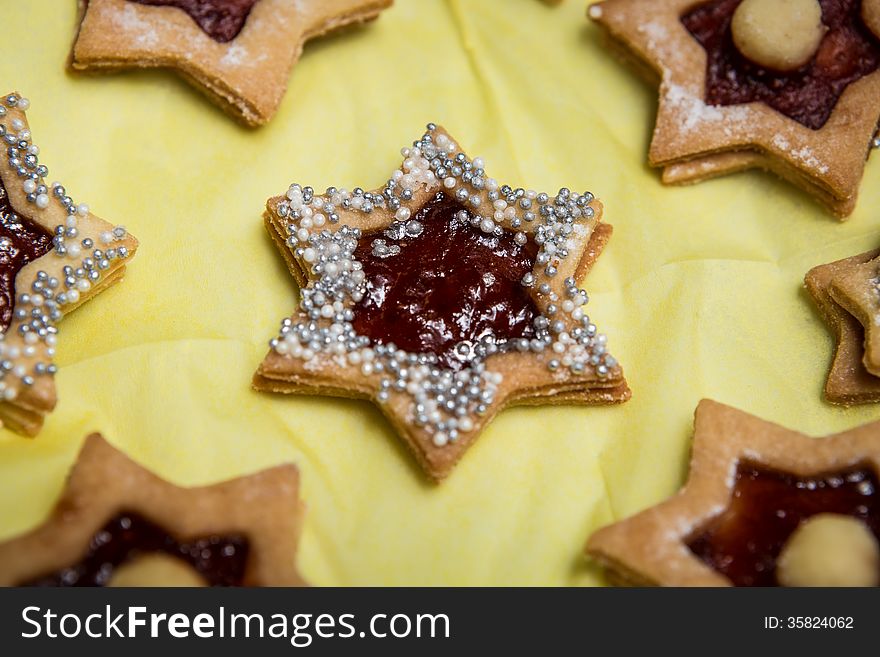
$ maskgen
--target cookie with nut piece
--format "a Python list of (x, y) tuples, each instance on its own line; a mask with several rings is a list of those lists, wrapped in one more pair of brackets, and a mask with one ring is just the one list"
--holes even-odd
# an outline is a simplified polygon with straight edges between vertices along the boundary
[(604, 566), (613, 581), (622, 584), (684, 586), (880, 586), (880, 428), (880, 421), (822, 438), (812, 438), (719, 403), (705, 399), (697, 405), (689, 477), (681, 490), (664, 502), (596, 531), (588, 540), (586, 552)]
[(755, 168), (767, 169), (801, 188), (841, 220), (849, 216), (855, 208), (866, 161), (872, 149), (880, 146), (877, 136), (880, 115), (880, 40), (876, 28), (876, 0), (609, 0), (591, 5), (588, 15), (604, 29), (615, 49), (660, 87), (659, 108), (649, 153), (649, 164), (662, 168), (664, 184), (694, 183), (730, 173)]
[(0, 586), (301, 586), (305, 584), (295, 567), (295, 557), (304, 511), (299, 495), (299, 474), (294, 465), (283, 465), (213, 485), (188, 489), (166, 482), (125, 456), (97, 433), (87, 437), (54, 510), (42, 525), (0, 544)]

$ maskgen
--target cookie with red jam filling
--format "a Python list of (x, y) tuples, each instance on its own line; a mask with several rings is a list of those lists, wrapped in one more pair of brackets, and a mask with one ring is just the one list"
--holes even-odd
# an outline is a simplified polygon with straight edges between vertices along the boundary
[(554, 195), (503, 185), (487, 175), (482, 158), (467, 156), (444, 129), (429, 123), (426, 133), (403, 151), (403, 162), (383, 187), (371, 192), (330, 187), (322, 194), (297, 184), (268, 202), (264, 222), (303, 291), (299, 309), (283, 323), (253, 381), (258, 390), (367, 399), (377, 404), (431, 479), (445, 478), (494, 416), (506, 406), (517, 404), (610, 404), (624, 401), (631, 396), (618, 361), (611, 355), (607, 340), (586, 312), (588, 293), (578, 287), (608, 240), (612, 228), (601, 221), (602, 205), (590, 192), (578, 193), (563, 187)]

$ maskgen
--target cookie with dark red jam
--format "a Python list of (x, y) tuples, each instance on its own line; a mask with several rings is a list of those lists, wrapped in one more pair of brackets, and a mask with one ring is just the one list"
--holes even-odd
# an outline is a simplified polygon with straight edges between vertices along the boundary
[(25, 113), (31, 104), (28, 99), (14, 93), (0, 97), (0, 139), (4, 147), (0, 160), (0, 365), (0, 420), (3, 426), (26, 435), (35, 435), (57, 400), (53, 378), (57, 366), (53, 363), (58, 337), (58, 323), (62, 317), (122, 278), (126, 264), (137, 248), (137, 241), (121, 226), (114, 226), (92, 214), (86, 204), (76, 202), (61, 184), (46, 182), (49, 172), (33, 139)]
[(606, 567), (612, 580), (627, 584), (685, 586), (880, 586), (880, 490), (880, 421), (817, 440), (716, 402), (704, 400), (697, 407), (690, 474), (679, 494), (632, 517), (607, 526), (590, 537), (586, 552)]
[(367, 23), (393, 4), (393, 0), (88, 0), (83, 7), (80, 26), (71, 57), (71, 66), (74, 70), (95, 72), (134, 68), (161, 67), (173, 69), (230, 115), (250, 126), (264, 125), (275, 115), (285, 94), (290, 74), (306, 42), (349, 25)]
[(767, 169), (801, 188), (842, 220), (854, 211), (868, 153), (879, 144), (875, 137), (880, 119), (880, 40), (870, 26), (870, 15), (859, 0), (607, 0), (590, 6), (590, 17), (600, 25), (620, 50), (661, 83), (659, 109), (649, 154), (649, 164), (664, 169), (663, 182), (670, 184), (692, 183), (751, 168)]
[(164, 481), (126, 457), (97, 434), (88, 437), (53, 512), (44, 524), (23, 535), (0, 544), (0, 586), (301, 586), (305, 584), (294, 565), (304, 509), (299, 498), (299, 475), (294, 465), (280, 466), (244, 477), (200, 488), (181, 488)]
[(601, 222), (602, 206), (590, 192), (579, 193), (563, 188), (553, 195), (500, 184), (488, 175), (482, 158), (467, 156), (443, 129), (430, 123), (426, 132), (403, 152), (403, 163), (379, 190), (328, 188), (323, 195), (297, 184), (267, 203), (266, 225), (303, 292), (298, 312), (284, 321), (253, 381), (257, 390), (370, 399), (379, 406), (431, 478), (443, 479), (492, 418), (507, 405), (548, 403), (610, 404), (627, 400), (630, 394), (618, 362), (610, 353), (607, 340), (585, 310), (589, 295), (577, 285), (598, 256), (610, 234), (610, 226)]

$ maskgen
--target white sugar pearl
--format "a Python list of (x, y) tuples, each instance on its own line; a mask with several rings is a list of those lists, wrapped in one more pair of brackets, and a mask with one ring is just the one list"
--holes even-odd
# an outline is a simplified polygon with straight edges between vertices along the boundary
[(395, 216), (398, 221), (405, 221), (409, 219), (411, 212), (408, 208), (401, 207), (396, 211)]
[(91, 287), (91, 283), (86, 279), (79, 279), (76, 284), (77, 289), (81, 292), (87, 292)]
[[(32, 332), (25, 333), (25, 344), (32, 345), (38, 343), (39, 337), (36, 333)], [(42, 302), (42, 295), (41, 300)]]
[(84, 216), (88, 215), (90, 209), (88, 205), (84, 203), (82, 203), (77, 206), (77, 212), (80, 216)]
[(456, 179), (453, 177), (446, 177), (443, 182), (444, 186), (448, 189), (451, 189), (455, 187), (456, 183)]
[(485, 165), (484, 164), (484, 160), (480, 157), (476, 157), (472, 162), (474, 168), (483, 169)]
[(68, 227), (73, 228), (77, 226), (77, 221), (76, 217), (72, 215), (68, 215), (65, 222)]
[(321, 307), (321, 316), (325, 318), (329, 318), (333, 317), (334, 313), (334, 309), (332, 305), (328, 304)]
[(495, 227), (495, 223), (489, 218), (483, 218), (480, 223), (480, 228), (483, 232), (488, 233), (492, 233)]
[(103, 231), (100, 235), (100, 239), (103, 244), (108, 244), (112, 243), (114, 239), (112, 232), (108, 231)]
[(77, 303), (80, 297), (79, 292), (75, 289), (69, 289), (66, 293), (68, 299), (70, 303)]
[(370, 363), (363, 363), (362, 368), (361, 366), (361, 371), (363, 375), (368, 376), (372, 374), (373, 372), (373, 365)]
[(325, 216), (321, 213), (316, 213), (312, 218), (313, 225), (319, 227), (324, 225), (326, 221)]
[(458, 430), (464, 432), (470, 432), (473, 428), (473, 422), (470, 417), (465, 416), (458, 419)]
[(288, 354), (290, 350), (290, 345), (284, 341), (280, 341), (275, 347), (275, 351), (279, 354), (284, 355)]
[(26, 111), (30, 108), (30, 103), (29, 99), (23, 97), (18, 99), (17, 106), (19, 110)]
[(27, 373), (27, 368), (23, 365), (18, 365), (13, 368), (13, 373), (16, 377), (20, 378), (24, 377)]
[(80, 256), (81, 252), (81, 247), (77, 243), (72, 243), (66, 246), (68, 256), (72, 258), (76, 258)]
[(17, 395), (16, 389), (12, 388), (8, 388), (3, 391), (3, 397), (8, 401), (14, 400)]
[(20, 119), (16, 118), (11, 121), (11, 125), (12, 127), (15, 131), (19, 131), (23, 129), (24, 127), (24, 122)]
[(37, 186), (37, 182), (29, 179), (23, 183), (23, 189), (26, 194), (30, 194), (34, 192)]
[(315, 261), (317, 256), (316, 251), (311, 247), (305, 249), (302, 256), (305, 261), (310, 263)]
[(49, 204), (49, 199), (48, 195), (44, 194), (38, 194), (35, 201), (38, 208), (43, 209), (47, 208)]
[(432, 440), (434, 445), (440, 447), (446, 445), (448, 442), (448, 435), (442, 431), (438, 431), (433, 435)]

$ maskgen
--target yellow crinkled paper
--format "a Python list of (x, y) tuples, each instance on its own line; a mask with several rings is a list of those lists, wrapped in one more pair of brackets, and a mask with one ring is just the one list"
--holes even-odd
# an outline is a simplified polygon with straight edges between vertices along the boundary
[[(400, 0), (375, 23), (308, 44), (277, 117), (260, 130), (242, 129), (169, 71), (134, 71), (98, 77), (68, 75), (64, 67), (75, 28), (75, 1), (10, 2), (3, 10), (2, 92), (17, 89), (32, 100), (29, 121), (51, 175), (106, 220), (127, 226), (142, 242), (124, 281), (63, 321), (61, 326), (57, 408), (36, 440), (0, 430), (0, 540), (41, 523), (53, 504), (86, 433), (96, 430), (148, 468), (181, 485), (206, 484), (291, 460), (301, 467), (308, 512), (299, 558), (302, 573), (316, 585), (584, 585), (602, 583), (600, 572), (580, 555), (592, 530), (663, 500), (685, 479), (693, 410), (701, 397), (710, 397), (811, 434), (825, 434), (880, 418), (880, 406), (836, 409), (820, 399), (833, 341), (802, 289), (803, 274), (814, 265), (875, 248), (880, 242), (880, 156), (868, 165), (858, 210), (841, 225), (798, 191), (766, 174), (746, 173), (688, 188), (665, 188), (645, 163), (657, 95), (610, 55), (585, 17), (584, 0), (569, 0), (555, 9), (534, 0)], [(625, 369), (634, 397), (624, 406), (519, 408), (499, 416), (442, 486), (429, 485), (377, 409), (363, 402), (263, 394), (250, 390), (250, 379), (281, 319), (296, 307), (297, 289), (260, 223), (265, 200), (295, 181), (315, 186), (378, 187), (399, 163), (398, 149), (419, 137), (428, 121), (441, 122), (470, 154), (484, 156), (490, 175), (513, 185), (555, 191), (561, 186), (592, 191), (603, 200), (616, 234), (585, 285), (592, 295), (589, 312)]]

